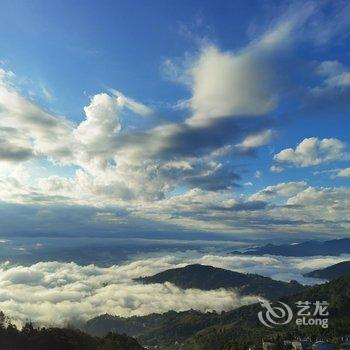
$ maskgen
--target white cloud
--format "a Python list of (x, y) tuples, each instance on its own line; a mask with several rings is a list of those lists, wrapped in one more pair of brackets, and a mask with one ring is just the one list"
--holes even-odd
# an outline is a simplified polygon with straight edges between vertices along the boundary
[(340, 114), (344, 112), (348, 109), (350, 96), (350, 67), (343, 64), (335, 60), (333, 61), (324, 61), (318, 64), (316, 68), (316, 73), (322, 80), (316, 85), (310, 88), (305, 91), (304, 102), (306, 108), (316, 109), (320, 113), (324, 113), (324, 111)]
[(349, 159), (348, 147), (346, 143), (334, 138), (329, 138), (319, 139), (315, 137), (304, 139), (295, 149), (289, 148), (283, 150), (274, 156), (274, 160), (281, 164), (284, 164), (299, 167), (304, 167), (311, 166), (338, 160)]
[[(18, 93), (5, 79), (0, 84), (0, 128), (2, 136), (8, 143), (7, 161), (11, 158), (14, 160), (18, 157), (18, 151), (25, 152), (32, 155), (33, 157), (42, 155), (63, 161), (70, 158), (71, 152), (71, 148), (73, 144), (71, 136), (74, 124), (63, 117), (56, 117), (43, 110), (29, 100)], [(4, 153), (2, 158), (5, 158)]]
[(283, 172), (284, 168), (283, 170), (283, 167), (276, 165), (271, 165), (270, 170), (270, 171), (275, 173), (279, 173)]
[(15, 74), (11, 71), (5, 70), (1, 68), (0, 69), (0, 85), (5, 85), (5, 83), (7, 84), (11, 82), (15, 76)]
[(48, 88), (43, 85), (42, 84), (40, 88), (41, 92), (41, 93), (46, 100), (51, 101), (55, 98), (53, 96), (52, 94)]
[(315, 13), (314, 3), (308, 2), (302, 5), (302, 10), (297, 11), (293, 5), (287, 12), (272, 24), (268, 30), (250, 42), (247, 46), (240, 50), (223, 52), (213, 45), (206, 45), (202, 49), (198, 58), (188, 72), (192, 94), (189, 104), (194, 114), (186, 121), (189, 126), (202, 126), (209, 125), (216, 119), (227, 117), (234, 117), (261, 116), (271, 113), (276, 107), (286, 85), (286, 74), (277, 74), (286, 69), (288, 59), (286, 55), (296, 42), (302, 40), (301, 35), (307, 22)]
[(118, 105), (121, 107), (126, 107), (128, 108), (135, 113), (142, 116), (150, 116), (154, 115), (154, 111), (149, 107), (128, 97), (127, 97), (119, 91), (115, 90), (116, 89), (111, 89), (111, 92), (116, 96)]
[(255, 171), (255, 175), (254, 173), (255, 178), (261, 178), (263, 174), (262, 175), (262, 171), (259, 170)]
[(298, 193), (294, 196), (288, 199), (287, 204), (295, 204), (312, 205), (312, 209), (323, 207), (326, 215), (327, 210), (332, 213), (336, 213), (337, 209), (340, 209), (337, 215), (340, 215), (343, 210), (347, 211), (349, 209), (348, 205), (350, 204), (350, 188), (345, 187), (333, 188), (329, 188), (325, 187), (317, 188), (309, 187), (304, 190)]
[(121, 129), (121, 123), (119, 118), (120, 108), (117, 99), (103, 93), (94, 96), (89, 105), (84, 108), (86, 119), (79, 124), (77, 128), (73, 131), (73, 135), (76, 141), (77, 145), (75, 152), (76, 161), (82, 166), (89, 169), (91, 173), (99, 169), (106, 169), (110, 161), (115, 154), (114, 147), (115, 138)]
[(91, 145), (97, 148), (102, 144), (105, 146), (105, 142), (104, 138), (107, 138), (107, 145), (111, 144), (109, 139), (113, 139), (114, 135), (120, 131), (121, 127), (118, 117), (119, 105), (115, 99), (104, 93), (93, 96), (90, 105), (84, 108), (86, 119), (78, 126), (74, 132), (76, 138), (84, 145)]
[(269, 186), (250, 196), (251, 201), (252, 200), (261, 200), (268, 201), (273, 199), (277, 197), (290, 197), (298, 193), (303, 190), (307, 187), (307, 183), (303, 181), (299, 181), (301, 182), (295, 182), (281, 183), (276, 185), (270, 186)]
[(343, 218), (347, 218), (349, 214), (350, 202), (350, 188), (344, 187), (335, 188), (325, 187), (318, 188), (308, 187), (308, 188), (285, 201), (287, 205), (296, 205), (301, 207), (301, 209), (308, 208), (303, 213), (302, 210), (298, 211), (298, 215), (300, 219), (307, 221), (311, 223), (319, 221), (321, 223), (329, 223), (329, 230), (332, 226), (336, 229), (342, 228), (346, 230), (348, 226), (347, 220)]
[(346, 86), (350, 85), (350, 68), (342, 64), (338, 61), (325, 61), (320, 63), (317, 70), (319, 74), (326, 77), (324, 84), (326, 86), (333, 87), (337, 87)]
[(255, 148), (266, 145), (266, 144), (270, 143), (274, 136), (275, 136), (275, 132), (270, 129), (268, 129), (261, 132), (250, 135), (249, 135), (237, 146), (244, 148), (250, 149), (251, 148)]
[(347, 168), (341, 169), (340, 169), (336, 172), (335, 176), (338, 177), (350, 177), (350, 167)]
[(204, 125), (209, 124), (216, 118), (231, 116), (258, 115), (263, 115), (273, 110), (276, 105), (276, 97), (271, 76), (269, 75), (270, 69), (265, 62), (260, 61), (259, 53), (253, 50), (245, 53), (239, 54), (221, 52), (216, 48), (211, 46), (204, 49), (199, 58), (192, 68), (192, 73), (193, 85), (192, 89), (193, 97), (191, 98), (190, 105), (195, 114), (186, 122), (190, 125)]

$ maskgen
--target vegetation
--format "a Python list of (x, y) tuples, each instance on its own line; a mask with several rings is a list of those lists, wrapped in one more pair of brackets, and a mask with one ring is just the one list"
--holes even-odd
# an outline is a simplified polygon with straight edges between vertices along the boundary
[(101, 350), (142, 350), (143, 348), (136, 340), (126, 335), (122, 335), (110, 332), (105, 337), (94, 337), (79, 330), (66, 328), (42, 328), (38, 329), (34, 328), (32, 324), (28, 323), (19, 331), (17, 327), (10, 323), (3, 313), (0, 313), (0, 349), (13, 350)]
[(257, 314), (260, 309), (258, 305), (251, 305), (233, 311), (227, 314), (223, 325), (213, 327), (200, 331), (187, 340), (182, 348), (184, 350), (196, 349), (207, 350), (222, 350), (223, 346), (218, 343), (214, 346), (207, 347), (207, 344), (219, 334), (222, 340), (225, 344), (234, 341), (242, 345), (242, 346), (248, 342), (258, 342), (261, 338), (270, 339), (276, 343), (279, 339), (292, 339), (298, 337), (309, 337), (313, 340), (322, 338), (329, 339), (336, 343), (341, 336), (350, 332), (350, 316), (349, 312), (350, 304), (350, 273), (328, 283), (313, 287), (301, 293), (281, 299), (289, 305), (292, 305), (300, 300), (305, 301), (310, 301), (325, 300), (329, 302), (329, 327), (325, 328), (314, 326), (309, 326), (299, 327), (292, 323), (272, 329), (265, 328), (257, 321)]
[(136, 337), (143, 343), (149, 345), (161, 345), (163, 349), (179, 349), (181, 344), (181, 350), (223, 350), (234, 349), (239, 350), (247, 348), (248, 344), (260, 342), (262, 338), (271, 339), (277, 343), (283, 339), (292, 339), (298, 337), (310, 337), (314, 340), (321, 338), (326, 338), (336, 342), (341, 335), (350, 333), (350, 273), (325, 284), (309, 288), (300, 293), (280, 299), (291, 306), (298, 301), (318, 301), (327, 300), (330, 304), (329, 328), (323, 328), (315, 326), (298, 327), (293, 323), (273, 329), (266, 328), (259, 323), (257, 315), (261, 308), (257, 304), (245, 306), (228, 312), (216, 313), (202, 313), (191, 310), (179, 313), (174, 311), (163, 314), (154, 314), (142, 317), (122, 318), (104, 315), (87, 322), (87, 331), (92, 332), (97, 329), (101, 333), (106, 332), (111, 329), (115, 329)]
[(332, 280), (333, 279), (341, 276), (345, 274), (350, 273), (350, 261), (346, 261), (335, 264), (323, 269), (315, 270), (304, 275), (305, 277), (309, 277), (316, 278)]

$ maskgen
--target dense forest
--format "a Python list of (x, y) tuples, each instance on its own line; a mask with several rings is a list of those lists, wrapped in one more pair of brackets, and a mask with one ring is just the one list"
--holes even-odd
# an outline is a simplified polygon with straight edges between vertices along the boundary
[(230, 344), (237, 344), (232, 348), (244, 349), (247, 344), (260, 342), (262, 338), (272, 340), (278, 344), (284, 339), (294, 339), (298, 337), (308, 337), (313, 340), (320, 339), (326, 339), (331, 340), (335, 344), (339, 343), (341, 336), (350, 333), (350, 273), (325, 284), (312, 287), (301, 293), (281, 299), (290, 306), (300, 300), (313, 302), (325, 300), (329, 302), (329, 328), (324, 328), (317, 326), (298, 326), (292, 322), (290, 324), (270, 329), (263, 326), (258, 321), (257, 316), (260, 306), (256, 304), (243, 307), (221, 315), (220, 323), (202, 330), (186, 340), (181, 350), (222, 350)]
[(110, 332), (103, 337), (92, 336), (77, 329), (63, 328), (34, 328), (31, 323), (27, 323), (21, 330), (17, 329), (1, 311), (0, 313), (0, 349), (13, 350), (142, 350), (143, 348), (136, 340), (126, 335), (122, 335), (112, 332)]
[(333, 279), (341, 276), (347, 273), (350, 273), (350, 261), (344, 261), (327, 267), (322, 269), (315, 270), (305, 274), (303, 276), (307, 277), (332, 280)]
[(259, 343), (263, 339), (271, 339), (278, 343), (284, 339), (293, 339), (299, 337), (309, 337), (314, 340), (322, 338), (331, 340), (335, 343), (339, 342), (341, 336), (350, 333), (350, 273), (325, 284), (309, 288), (302, 292), (280, 299), (289, 305), (293, 305), (298, 301), (329, 301), (329, 328), (325, 329), (317, 326), (310, 326), (298, 327), (293, 323), (272, 329), (264, 327), (258, 320), (257, 315), (261, 308), (259, 304), (248, 305), (228, 312), (217, 313), (213, 312), (203, 313), (192, 310), (181, 312), (172, 311), (162, 314), (155, 314), (139, 317), (123, 318), (115, 316), (103, 315), (87, 322), (85, 330), (90, 333), (98, 335), (106, 334), (109, 330), (114, 329), (120, 332), (124, 332), (139, 339), (142, 344), (153, 345), (161, 345), (163, 349), (206, 350), (246, 349), (249, 344)]

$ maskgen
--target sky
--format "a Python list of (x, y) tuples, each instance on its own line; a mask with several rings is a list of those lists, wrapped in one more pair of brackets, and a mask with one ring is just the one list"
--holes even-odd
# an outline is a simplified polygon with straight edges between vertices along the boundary
[(350, 50), (350, 5), (348, 1), (171, 1), (151, 0), (137, 1), (36, 1), (2, 0), (0, 17), (0, 236), (20, 235), (146, 237), (180, 237), (218, 234), (236, 238), (284, 237), (340, 237), (350, 233)]

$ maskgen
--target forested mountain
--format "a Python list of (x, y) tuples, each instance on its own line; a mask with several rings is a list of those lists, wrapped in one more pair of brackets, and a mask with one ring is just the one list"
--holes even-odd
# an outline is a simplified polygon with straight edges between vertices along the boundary
[(320, 269), (312, 271), (306, 274), (304, 274), (305, 277), (309, 277), (316, 278), (332, 280), (333, 279), (348, 273), (350, 273), (350, 261), (345, 261), (330, 266), (323, 269)]
[(154, 283), (159, 283), (170, 282), (183, 289), (194, 288), (204, 290), (212, 290), (222, 288), (228, 289), (233, 288), (237, 289), (242, 295), (257, 295), (269, 298), (278, 298), (282, 296), (288, 295), (302, 291), (305, 287), (295, 281), (289, 283), (275, 280), (255, 274), (248, 274), (236, 272), (220, 268), (198, 264), (194, 264), (181, 268), (170, 269), (152, 276), (139, 278), (137, 280), (147, 284)]
[(325, 241), (308, 241), (296, 244), (284, 244), (280, 245), (268, 244), (264, 246), (250, 249), (242, 253), (237, 251), (233, 252), (234, 254), (253, 255), (270, 255), (293, 256), (300, 257), (307, 256), (328, 255), (337, 256), (341, 254), (350, 254), (350, 238), (345, 238), (341, 239), (337, 239)]
[(3, 313), (0, 313), (0, 349), (7, 350), (140, 350), (144, 349), (136, 340), (128, 336), (110, 332), (103, 337), (99, 337), (93, 336), (76, 329), (64, 328), (44, 328), (36, 329), (30, 324), (26, 324), (20, 331), (7, 320)]
[(292, 306), (298, 301), (328, 301), (330, 305), (329, 310), (330, 314), (329, 319), (329, 328), (325, 329), (318, 327), (307, 326), (299, 328), (293, 323), (273, 329), (269, 329), (263, 326), (258, 322), (257, 313), (261, 309), (259, 305), (251, 305), (232, 311), (223, 324), (210, 327), (197, 333), (186, 341), (182, 349), (187, 350), (199, 349), (204, 350), (215, 350), (222, 349), (223, 344), (236, 341), (241, 342), (257, 341), (260, 337), (275, 337), (280, 336), (288, 338), (292, 333), (295, 336), (309, 336), (315, 339), (321, 337), (334, 338), (348, 333), (350, 328), (350, 315), (348, 311), (350, 306), (350, 273), (328, 283), (310, 288), (304, 292), (288, 297), (281, 299), (286, 303)]
[(180, 312), (170, 311), (163, 314), (152, 314), (144, 316), (135, 316), (127, 318), (105, 314), (89, 320), (85, 325), (84, 330), (93, 335), (104, 336), (109, 330), (114, 330), (120, 333), (125, 333), (136, 337), (142, 344), (153, 345), (172, 346), (177, 341), (183, 341), (191, 336), (195, 333), (210, 326), (221, 322), (221, 315), (216, 313), (203, 313), (193, 310), (189, 310), (184, 312)]
[(266, 328), (259, 323), (257, 315), (261, 308), (258, 304), (245, 306), (229, 312), (204, 314), (192, 310), (180, 313), (170, 312), (126, 319), (105, 315), (89, 321), (86, 325), (87, 332), (103, 334), (112, 329), (122, 331), (139, 339), (141, 343), (151, 345), (161, 345), (161, 349), (179, 349), (181, 344), (181, 350), (222, 350), (228, 348), (230, 344), (237, 343), (237, 349), (241, 348), (239, 344), (245, 344), (255, 342), (264, 337), (273, 337), (308, 336), (315, 338), (322, 336), (330, 338), (349, 333), (350, 327), (350, 273), (322, 285), (311, 287), (300, 293), (281, 299), (289, 305), (293, 305), (298, 301), (328, 301), (330, 305), (329, 310), (330, 314), (329, 319), (330, 324), (328, 329), (310, 326), (299, 328), (293, 323), (273, 329)]

